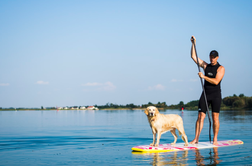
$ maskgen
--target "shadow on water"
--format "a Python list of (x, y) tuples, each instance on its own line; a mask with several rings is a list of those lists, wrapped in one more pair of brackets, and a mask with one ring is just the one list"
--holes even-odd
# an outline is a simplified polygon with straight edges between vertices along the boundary
[[(142, 161), (143, 159), (148, 160), (149, 160), (149, 165), (157, 166), (172, 165), (188, 165), (187, 161), (190, 160), (195, 160), (196, 163), (194, 164), (199, 165), (216, 165), (222, 162), (221, 161), (219, 158), (218, 153), (218, 148), (214, 148), (207, 151), (209, 152), (208, 154), (204, 156), (202, 155), (200, 150), (190, 150), (191, 154), (188, 150), (184, 151), (180, 151), (161, 153), (148, 153), (136, 152), (132, 152), (133, 156), (136, 159), (134, 160), (138, 160)], [(189, 154), (192, 156), (187, 155)]]

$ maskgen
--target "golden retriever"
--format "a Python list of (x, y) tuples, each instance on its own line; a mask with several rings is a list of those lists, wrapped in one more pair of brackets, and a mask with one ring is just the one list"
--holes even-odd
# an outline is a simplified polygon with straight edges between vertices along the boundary
[[(168, 131), (170, 131), (174, 137), (174, 142), (170, 144), (174, 145), (175, 144), (177, 140), (176, 129), (179, 131), (179, 135), (183, 134), (182, 135), (182, 139), (185, 143), (185, 146), (188, 146), (188, 142), (187, 137), (184, 130), (182, 118), (178, 115), (174, 114), (169, 114), (165, 115), (160, 113), (159, 112), (157, 108), (153, 106), (150, 106), (145, 109), (144, 113), (147, 115), (150, 126), (152, 130), (153, 136), (153, 143), (150, 144), (150, 146), (159, 146), (160, 139), (161, 135), (162, 134)], [(157, 140), (156, 138), (157, 135)], [(156, 145), (155, 143), (156, 140)]]

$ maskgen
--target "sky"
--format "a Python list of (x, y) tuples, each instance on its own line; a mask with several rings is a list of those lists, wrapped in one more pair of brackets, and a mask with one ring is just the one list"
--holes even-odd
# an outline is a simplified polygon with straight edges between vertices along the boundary
[(243, 94), (247, 96), (252, 96), (252, 41), (252, 1), (248, 0), (239, 1), (233, 0), (219, 0), (203, 1), (199, 0), (185, 1), (159, 0), (155, 1), (149, 0), (129, 0), (125, 1), (107, 0), (39, 0), (35, 1), (19, 0), (1, 0), (0, 5), (0, 107), (6, 108), (11, 107), (23, 107), (30, 108), (70, 106), (103, 105), (110, 103), (123, 105), (132, 103), (138, 105), (152, 103), (164, 102), (168, 105), (177, 104), (181, 101), (185, 103), (194, 100), (198, 100), (202, 91), (197, 65), (193, 62), (190, 56), (191, 43), (190, 38), (193, 34), (196, 38), (196, 46), (198, 57), (209, 63), (209, 52), (216, 49), (219, 53), (219, 63), (225, 67), (225, 75), (221, 83), (222, 97)]

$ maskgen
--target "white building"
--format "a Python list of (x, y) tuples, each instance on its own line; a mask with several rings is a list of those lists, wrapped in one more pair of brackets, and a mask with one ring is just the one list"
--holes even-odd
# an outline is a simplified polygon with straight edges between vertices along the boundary
[(92, 106), (88, 106), (87, 109), (90, 110), (100, 110), (96, 107)]

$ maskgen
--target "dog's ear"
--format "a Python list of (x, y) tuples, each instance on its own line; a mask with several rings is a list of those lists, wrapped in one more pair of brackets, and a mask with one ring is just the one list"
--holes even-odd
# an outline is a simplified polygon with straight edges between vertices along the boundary
[(159, 112), (159, 111), (156, 107), (155, 109), (155, 113), (158, 114)]
[(148, 117), (148, 109), (146, 108), (144, 112)]

